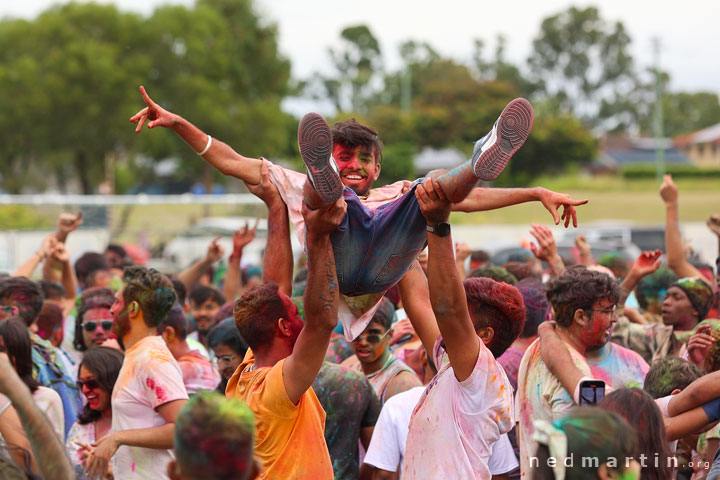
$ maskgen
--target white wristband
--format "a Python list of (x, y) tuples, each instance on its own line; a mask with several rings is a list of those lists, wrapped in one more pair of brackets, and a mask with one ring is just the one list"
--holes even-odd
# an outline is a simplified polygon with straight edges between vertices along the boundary
[(197, 152), (198, 156), (202, 156), (207, 153), (210, 148), (212, 144), (212, 138), (209, 134), (207, 143), (205, 147), (201, 152)]

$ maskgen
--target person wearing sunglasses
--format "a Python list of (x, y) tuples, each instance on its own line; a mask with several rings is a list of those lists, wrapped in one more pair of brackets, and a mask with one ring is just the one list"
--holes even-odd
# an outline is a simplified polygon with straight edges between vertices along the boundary
[[(389, 299), (383, 298), (375, 314), (366, 328), (352, 343), (357, 361), (354, 368), (363, 372), (374, 389), (377, 396), (383, 404), (394, 395), (423, 384), (411, 368), (392, 354), (389, 348), (389, 344), (393, 331), (391, 327), (395, 309)], [(351, 365), (355, 358), (351, 357), (342, 364), (346, 366)]]
[(77, 384), (87, 402), (78, 416), (78, 421), (74, 423), (69, 432), (66, 443), (66, 449), (78, 478), (83, 478), (88, 448), (98, 439), (109, 433), (112, 425), (112, 416), (111, 395), (123, 362), (124, 356), (122, 352), (114, 348), (100, 346), (89, 350), (85, 354), (79, 368)]
[(84, 291), (81, 295), (76, 317), (75, 334), (73, 345), (78, 352), (85, 352), (89, 349), (100, 346), (110, 338), (112, 338), (113, 317), (110, 310), (115, 300), (114, 294), (110, 289), (102, 287), (94, 287)]

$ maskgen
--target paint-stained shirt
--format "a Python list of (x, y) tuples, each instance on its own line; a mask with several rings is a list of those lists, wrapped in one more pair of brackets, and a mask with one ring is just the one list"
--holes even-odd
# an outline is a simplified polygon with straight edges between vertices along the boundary
[(283, 365), (286, 359), (281, 360), (271, 367), (254, 368), (255, 360), (252, 350), (248, 350), (243, 362), (228, 381), (226, 396), (244, 401), (254, 414), (256, 423), (255, 454), (262, 462), (263, 470), (259, 478), (269, 480), (289, 480), (302, 479), (325, 480), (333, 479), (333, 469), (324, 436), (325, 413), (313, 389), (309, 387), (295, 406), (288, 395), (283, 380)]
[(620, 317), (613, 327), (610, 340), (613, 342), (630, 349), (641, 355), (646, 362), (652, 364), (655, 360), (674, 355), (680, 355), (684, 349), (682, 342), (678, 340), (674, 334), (672, 326), (665, 325), (661, 323), (642, 324), (636, 324), (631, 322), (625, 317)]
[(649, 369), (648, 363), (637, 353), (629, 349), (613, 343), (609, 342), (603, 346), (598, 359), (586, 359), (592, 373), (592, 378), (603, 380), (605, 384), (617, 389), (625, 387), (630, 388), (643, 388), (645, 377)]
[(96, 441), (95, 434), (95, 423), (81, 424), (75, 421), (70, 430), (65, 445), (66, 451), (69, 457), (72, 466), (77, 478), (85, 478), (84, 472), (85, 466), (82, 459), (84, 451), (79, 444), (91, 445)]
[[(558, 379), (552, 375), (541, 358), (539, 340), (535, 340), (528, 348), (522, 358), (518, 375), (518, 388), (516, 396), (516, 409), (518, 413), (518, 419), (517, 438), (520, 450), (521, 477), (531, 478), (530, 458), (536, 456), (537, 444), (532, 439), (534, 429), (533, 420), (545, 420), (551, 422), (566, 415), (575, 404), (570, 393), (565, 390)], [(584, 357), (567, 343), (568, 350), (575, 365), (585, 376), (592, 377), (591, 372)]]
[(488, 465), (494, 443), (512, 428), (514, 421), (512, 390), (505, 373), (488, 348), (481, 342), (475, 366), (470, 376), (461, 382), (457, 380), (439, 336), (433, 350), (433, 360), (439, 369), (437, 374), (426, 387), (411, 417), (402, 472), (402, 480), (447, 478), (468, 479), (491, 479), (491, 474)]
[(499, 357), (498, 356), (497, 361), (503, 368), (514, 391), (517, 390), (517, 383), (519, 367), (524, 353), (522, 350), (516, 348), (510, 347)]
[[(179, 365), (170, 352), (162, 338), (158, 336), (150, 336), (141, 340), (126, 351), (124, 361), (113, 390), (111, 399), (112, 411), (112, 431), (116, 432), (133, 429), (142, 429), (165, 425), (165, 419), (157, 412), (157, 408), (167, 403), (188, 398)], [(111, 460), (115, 480), (136, 479), (167, 479), (167, 465), (174, 457), (173, 451), (135, 447), (121, 446)]]
[(190, 353), (179, 358), (178, 362), (182, 372), (184, 383), (189, 396), (201, 390), (207, 390), (211, 391), (215, 390), (220, 382), (220, 376), (217, 370), (210, 361), (197, 350), (190, 351)]
[(363, 373), (351, 370), (329, 362), (324, 362), (316, 379), (312, 385), (319, 401), (326, 413), (325, 430), (324, 434), (332, 463), (335, 480), (349, 480), (357, 478), (359, 467), (359, 453), (358, 442), (362, 429), (375, 426), (382, 406), (373, 389)]

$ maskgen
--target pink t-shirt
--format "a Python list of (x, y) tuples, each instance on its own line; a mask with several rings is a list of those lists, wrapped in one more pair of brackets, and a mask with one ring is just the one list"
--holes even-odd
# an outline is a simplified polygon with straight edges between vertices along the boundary
[(504, 371), (487, 348), (480, 341), (480, 349), (474, 370), (468, 378), (460, 383), (456, 378), (448, 357), (439, 337), (434, 348), (434, 361), (439, 367), (438, 373), (425, 389), (411, 417), (402, 475), (403, 480), (449, 478), (467, 479), (472, 478), (490, 479), (491, 475), (488, 466), (493, 444), (499, 439), (501, 434), (509, 432), (514, 423), (514, 410), (511, 387)]
[[(161, 337), (151, 336), (143, 339), (126, 351), (124, 360), (112, 393), (112, 431), (116, 432), (133, 429), (142, 429), (164, 425), (167, 421), (156, 411), (159, 406), (174, 401), (188, 398), (180, 368)], [(125, 446), (121, 446), (113, 457), (111, 462), (115, 480), (134, 479), (167, 479), (167, 465), (174, 457), (172, 450), (164, 450)]]
[(218, 371), (206, 357), (196, 350), (194, 350), (188, 354), (179, 358), (178, 361), (182, 374), (187, 393), (191, 395), (201, 390), (215, 390), (220, 382), (220, 377)]

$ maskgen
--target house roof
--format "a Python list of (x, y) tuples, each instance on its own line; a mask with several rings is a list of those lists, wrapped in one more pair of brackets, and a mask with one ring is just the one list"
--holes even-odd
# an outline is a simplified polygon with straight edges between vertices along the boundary
[(674, 139), (674, 143), (676, 147), (685, 147), (693, 144), (708, 143), (720, 143), (720, 123), (705, 128), (685, 135), (679, 136)]
[[(634, 164), (654, 164), (656, 160), (656, 153), (654, 149), (639, 149), (606, 149), (603, 153), (603, 164), (613, 164), (619, 166)], [(689, 159), (681, 152), (675, 148), (665, 149), (665, 162), (671, 164), (690, 164)]]
[(430, 147), (425, 147), (421, 152), (414, 157), (414, 165), (418, 174), (423, 174), (436, 169), (451, 169), (467, 161), (467, 156), (458, 150), (450, 148), (440, 149), (434, 149)]

